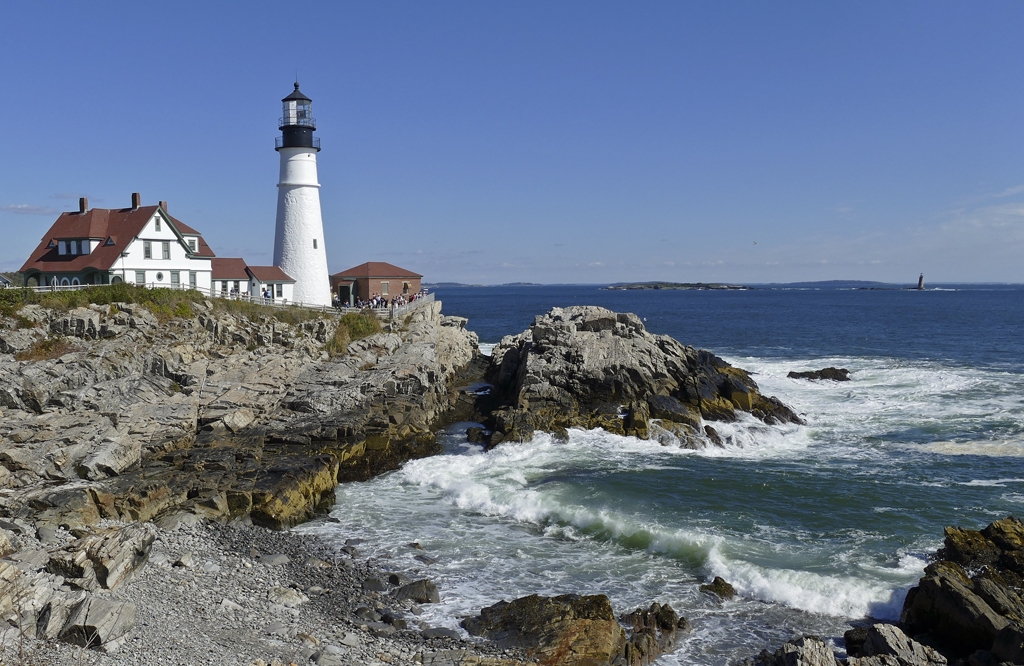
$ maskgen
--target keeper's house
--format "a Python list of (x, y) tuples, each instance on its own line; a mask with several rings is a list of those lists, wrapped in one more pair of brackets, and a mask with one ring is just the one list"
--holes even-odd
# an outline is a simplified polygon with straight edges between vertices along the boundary
[(211, 289), (213, 252), (198, 232), (168, 214), (166, 201), (156, 206), (142, 206), (139, 193), (132, 193), (132, 207), (120, 209), (88, 209), (88, 199), (80, 199), (79, 211), (62, 213), (20, 270), (29, 286), (63, 286), (85, 284), (101, 285), (122, 282), (159, 287)]
[(410, 271), (385, 262), (368, 262), (330, 276), (331, 290), (342, 303), (353, 303), (356, 299), (369, 300), (373, 294), (391, 298), (400, 295), (411, 295), (420, 292), (422, 275)]
[(250, 266), (241, 258), (213, 258), (212, 263), (214, 296), (230, 298), (241, 296), (262, 298), (272, 301), (293, 302), (295, 280), (277, 266)]

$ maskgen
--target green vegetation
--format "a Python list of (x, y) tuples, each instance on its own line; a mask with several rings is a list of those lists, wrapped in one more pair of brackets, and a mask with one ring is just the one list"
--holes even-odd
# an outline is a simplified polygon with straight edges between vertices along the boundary
[(193, 316), (192, 304), (208, 301), (213, 304), (214, 309), (257, 320), (263, 317), (270, 317), (283, 323), (296, 324), (322, 317), (324, 313), (299, 307), (275, 307), (238, 300), (210, 298), (195, 290), (149, 288), (124, 283), (84, 288), (79, 290), (53, 291), (36, 291), (28, 289), (12, 289), (0, 290), (0, 316), (13, 318), (22, 306), (32, 304), (59, 311), (64, 311), (93, 304), (103, 305), (117, 303), (129, 303), (143, 305), (162, 321), (174, 318), (189, 318)]
[(75, 350), (75, 346), (66, 338), (60, 337), (51, 337), (37, 341), (29, 349), (15, 354), (15, 359), (19, 361), (24, 361), (28, 360), (35, 361), (50, 360), (58, 358), (70, 352)]
[(327, 342), (326, 349), (332, 357), (344, 355), (350, 342), (361, 339), (380, 332), (382, 329), (379, 321), (373, 312), (364, 311), (360, 313), (347, 313), (340, 318), (338, 326), (333, 337)]

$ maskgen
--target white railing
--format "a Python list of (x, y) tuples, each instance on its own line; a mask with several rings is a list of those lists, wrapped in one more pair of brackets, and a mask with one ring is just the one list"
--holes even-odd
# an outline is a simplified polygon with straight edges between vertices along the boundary
[[(434, 301), (434, 293), (421, 293), (416, 295), (415, 299), (404, 305), (373, 308), (361, 308), (344, 305), (340, 307), (318, 304), (310, 304), (279, 298), (267, 298), (247, 293), (233, 293), (229, 291), (198, 287), (181, 284), (175, 285), (156, 283), (137, 284), (133, 283), (124, 283), (138, 287), (189, 290), (196, 291), (211, 298), (220, 298), (245, 302), (272, 307), (296, 307), (328, 313), (360, 312), (367, 309), (372, 310), (379, 318), (391, 319), (403, 316), (424, 304)], [(100, 288), (112, 285), (76, 284), (74, 285), (51, 285), (28, 287), (24, 288), (37, 292), (75, 291), (90, 288)]]

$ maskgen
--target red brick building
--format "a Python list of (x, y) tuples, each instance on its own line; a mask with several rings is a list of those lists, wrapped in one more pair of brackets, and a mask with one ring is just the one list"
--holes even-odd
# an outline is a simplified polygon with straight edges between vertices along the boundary
[(332, 293), (343, 303), (354, 303), (357, 299), (367, 301), (375, 294), (390, 299), (400, 295), (410, 296), (420, 291), (422, 275), (410, 271), (385, 262), (367, 262), (330, 276)]

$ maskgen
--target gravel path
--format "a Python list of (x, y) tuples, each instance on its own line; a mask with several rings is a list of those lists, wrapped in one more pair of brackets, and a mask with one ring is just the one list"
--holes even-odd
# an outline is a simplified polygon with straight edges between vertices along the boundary
[(318, 666), (398, 664), (451, 664), (467, 653), (495, 658), (523, 659), (521, 654), (450, 636), (450, 630), (430, 630), (416, 619), (420, 608), (412, 600), (395, 601), (392, 584), (409, 582), (404, 577), (383, 571), (358, 557), (358, 551), (336, 552), (312, 535), (272, 531), (245, 524), (218, 525), (198, 523), (167, 530), (158, 528), (149, 562), (130, 583), (112, 592), (103, 590), (93, 593), (136, 604), (138, 622), (127, 643), (112, 655), (58, 643), (25, 643), (19, 657), (17, 648), (0, 655), (0, 666), (33, 666), (38, 663), (59, 666), (154, 666), (253, 666), (314, 664)]

